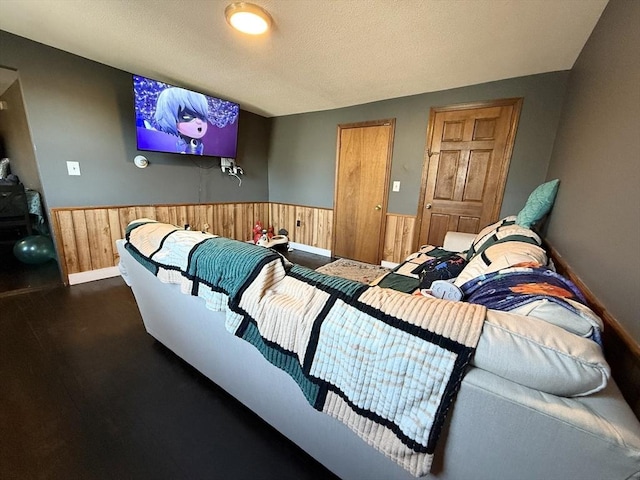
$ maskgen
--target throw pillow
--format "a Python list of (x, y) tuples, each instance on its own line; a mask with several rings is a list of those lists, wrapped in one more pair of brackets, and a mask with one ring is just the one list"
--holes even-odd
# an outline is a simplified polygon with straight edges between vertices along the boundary
[(555, 200), (560, 180), (555, 179), (538, 186), (530, 195), (523, 209), (518, 214), (516, 218), (516, 223), (521, 226), (528, 228), (544, 217), (551, 209)]

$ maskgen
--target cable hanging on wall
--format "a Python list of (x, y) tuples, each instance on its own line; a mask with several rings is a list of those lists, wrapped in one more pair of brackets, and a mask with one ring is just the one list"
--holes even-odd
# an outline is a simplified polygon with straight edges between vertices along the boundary
[(229, 158), (221, 157), (221, 165), (220, 163), (221, 170), (224, 174), (226, 172), (229, 176), (233, 176), (237, 178), (239, 182), (239, 187), (241, 186), (242, 182), (240, 175), (243, 175), (244, 173), (243, 169), (235, 164), (235, 159)]

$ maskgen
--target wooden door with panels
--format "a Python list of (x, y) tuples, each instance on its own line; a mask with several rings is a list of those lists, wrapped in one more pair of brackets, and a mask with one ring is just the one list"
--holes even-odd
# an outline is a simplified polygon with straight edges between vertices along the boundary
[(395, 118), (377, 121), (338, 125), (336, 171), (332, 255), (378, 265), (382, 259), (391, 160), (395, 126)]
[(515, 98), (431, 109), (427, 133), (427, 146), (423, 168), (420, 197), (416, 222), (415, 247), (426, 244), (442, 245), (446, 231), (478, 233), (481, 228), (497, 220), (501, 209), (505, 186), (523, 98)]

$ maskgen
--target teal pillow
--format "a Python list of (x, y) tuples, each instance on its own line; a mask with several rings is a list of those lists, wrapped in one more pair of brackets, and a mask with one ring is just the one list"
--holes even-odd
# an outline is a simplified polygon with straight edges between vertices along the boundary
[(524, 207), (518, 214), (516, 218), (516, 224), (526, 228), (531, 228), (531, 226), (544, 217), (551, 209), (554, 203), (560, 181), (559, 179), (555, 179), (540, 185), (531, 193)]

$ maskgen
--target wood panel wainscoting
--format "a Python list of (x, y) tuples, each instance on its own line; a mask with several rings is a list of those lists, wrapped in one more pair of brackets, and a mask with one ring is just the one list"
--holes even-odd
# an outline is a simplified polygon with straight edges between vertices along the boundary
[[(148, 218), (180, 226), (188, 224), (195, 230), (205, 230), (215, 234), (243, 241), (251, 239), (253, 226), (257, 220), (261, 220), (264, 226), (273, 225), (276, 233), (281, 229), (287, 230), (290, 241), (329, 252), (332, 244), (333, 213), (331, 209), (290, 204), (262, 202), (258, 203), (237, 203), (84, 207), (51, 208), (51, 216), (58, 254), (66, 285), (69, 275), (112, 267), (118, 265), (118, 256), (114, 241), (123, 237), (126, 226), (133, 220), (140, 218)], [(388, 214), (386, 218), (386, 231), (383, 260), (399, 264), (412, 250), (412, 242), (415, 217), (408, 215)]]
[(114, 242), (123, 237), (126, 226), (133, 220), (140, 218), (148, 218), (180, 226), (189, 225), (195, 230), (204, 230), (218, 235), (243, 241), (252, 239), (254, 223), (260, 219), (265, 227), (273, 225), (276, 232), (283, 228), (288, 231), (290, 241), (329, 251), (331, 244), (333, 213), (331, 209), (264, 202), (246, 203), (191, 204), (169, 205), (84, 207), (51, 208), (51, 216), (58, 254), (65, 284), (69, 284), (68, 275), (115, 267), (118, 263), (118, 255)]
[(116, 266), (119, 258), (115, 245), (116, 240), (124, 237), (125, 227), (133, 220), (140, 218), (147, 218), (180, 226), (188, 224), (195, 230), (204, 230), (223, 236), (240, 240), (249, 240), (252, 236), (252, 230), (255, 220), (268, 218), (269, 203), (222, 203), (220, 204), (126, 206), (51, 208), (51, 217), (56, 239), (56, 246), (63, 274), (63, 280), (67, 283), (68, 275), (102, 269)]
[(416, 250), (413, 244), (416, 219), (414, 215), (391, 214), (387, 213), (383, 251), (383, 256), (382, 260), (393, 263), (401, 263), (410, 254)]
[(290, 241), (319, 249), (329, 251), (331, 248), (333, 223), (333, 210), (324, 208), (303, 206), (291, 204), (277, 203), (269, 203), (269, 224), (274, 226), (276, 234), (281, 229), (287, 230)]

